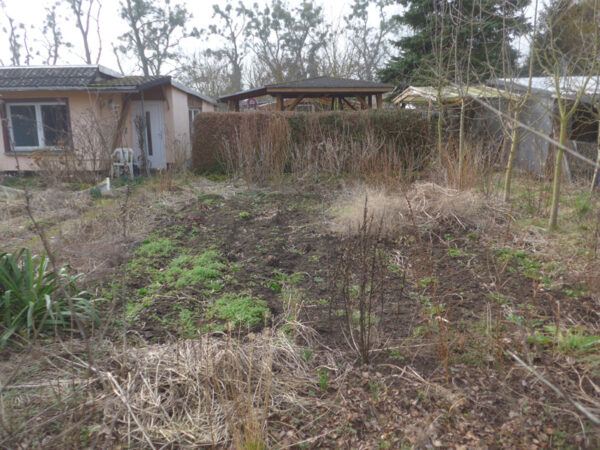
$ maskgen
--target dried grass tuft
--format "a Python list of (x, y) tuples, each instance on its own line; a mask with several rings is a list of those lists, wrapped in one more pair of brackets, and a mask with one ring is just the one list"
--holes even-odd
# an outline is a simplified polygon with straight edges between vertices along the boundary
[(267, 421), (271, 415), (292, 414), (314, 402), (305, 395), (310, 384), (314, 384), (314, 378), (299, 348), (283, 336), (265, 329), (261, 335), (251, 335), (244, 343), (210, 336), (170, 344), (131, 349), (124, 362), (116, 349), (107, 365), (122, 365), (121, 373), (128, 374), (118, 380), (107, 371), (100, 376), (110, 383), (114, 394), (105, 405), (104, 412), (107, 423), (116, 423), (115, 432), (121, 443), (126, 437), (138, 445), (193, 447), (200, 445), (224, 446), (233, 444), (234, 448), (259, 448), (267, 442)]
[(463, 228), (481, 228), (489, 224), (490, 214), (496, 214), (500, 211), (499, 207), (474, 190), (456, 190), (428, 182), (414, 184), (405, 192), (361, 187), (352, 191), (341, 204), (331, 210), (334, 217), (330, 224), (331, 231), (341, 234), (347, 234), (358, 228), (364, 216), (365, 196), (367, 200), (368, 214), (373, 216), (374, 222), (382, 224), (382, 234), (389, 237), (408, 232), (415, 227), (411, 215), (414, 215), (414, 222), (419, 229), (433, 229), (445, 223), (452, 222)]
[[(74, 448), (81, 448), (80, 431), (88, 425), (97, 448), (127, 447), (132, 448), (267, 448), (275, 442), (294, 445), (301, 437), (293, 432), (281, 433), (279, 418), (306, 415), (316, 406), (325, 405), (334, 408), (327, 400), (320, 400), (310, 395), (316, 384), (314, 363), (309, 365), (302, 346), (291, 341), (284, 332), (265, 329), (261, 334), (251, 334), (238, 341), (230, 335), (202, 335), (199, 339), (183, 340), (172, 343), (129, 347), (124, 354), (121, 344), (104, 341), (92, 350), (94, 357), (90, 363), (86, 361), (86, 343), (77, 341), (36, 347), (31, 354), (15, 355), (0, 369), (0, 388), (8, 382), (7, 389), (0, 392), (0, 430), (0, 448), (7, 444), (28, 446), (32, 439), (44, 438), (45, 448), (64, 448), (69, 439), (74, 439)], [(11, 380), (11, 374), (15, 369), (28, 376)], [(301, 329), (299, 341), (307, 337)]]

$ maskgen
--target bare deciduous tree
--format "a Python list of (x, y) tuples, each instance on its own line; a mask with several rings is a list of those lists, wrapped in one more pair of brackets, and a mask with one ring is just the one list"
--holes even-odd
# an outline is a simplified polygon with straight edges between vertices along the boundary
[[(76, 26), (81, 35), (84, 52), (84, 59), (87, 64), (98, 64), (102, 51), (101, 31), (99, 18), (102, 5), (100, 0), (64, 0), (70, 8), (75, 19)], [(92, 29), (92, 21), (95, 22), (95, 26), (98, 39), (98, 48), (94, 59), (92, 56), (93, 52), (90, 43), (90, 32)]]
[[(351, 9), (351, 13), (344, 18), (346, 23), (346, 35), (353, 50), (357, 57), (357, 74), (360, 79), (374, 81), (377, 73), (389, 56), (390, 45), (389, 38), (398, 30), (399, 24), (387, 11), (388, 7), (394, 4), (394, 0), (354, 0)], [(376, 8), (379, 21), (377, 27), (371, 26), (370, 8)]]
[[(512, 100), (514, 88), (513, 83), (505, 83), (510, 99), (511, 110), (509, 112), (513, 120), (509, 126), (510, 130), (510, 146), (507, 163), (505, 171), (503, 201), (510, 202), (512, 180), (512, 176), (516, 154), (520, 136), (519, 133), (519, 122), (520, 114), (531, 98), (533, 71), (534, 71), (533, 44), (531, 42), (528, 66), (528, 86), (526, 92), (521, 95), (518, 101)], [(505, 56), (509, 53), (506, 50), (506, 42), (503, 40), (503, 55), (504, 65), (502, 74), (505, 79), (513, 75), (513, 71), (509, 59)], [(533, 26), (531, 35), (535, 37), (537, 30), (537, 25), (539, 1), (535, 0), (534, 7)]]
[(241, 1), (235, 9), (229, 0), (223, 8), (217, 4), (213, 4), (213, 18), (218, 22), (209, 26), (209, 31), (212, 35), (220, 37), (223, 43), (222, 47), (213, 51), (215, 55), (228, 61), (230, 67), (228, 91), (235, 92), (242, 90), (242, 63), (246, 55), (248, 46), (246, 40), (245, 33), (248, 22), (248, 11)]
[(170, 1), (148, 0), (121, 0), (121, 15), (128, 25), (128, 31), (121, 36), (122, 46), (118, 47), (121, 53), (132, 53), (137, 59), (140, 67), (146, 76), (163, 74), (165, 64), (176, 59), (181, 41), (186, 38), (199, 36), (196, 27), (186, 32), (186, 26), (192, 17), (186, 8), (180, 4), (172, 5)]
[(71, 47), (71, 43), (65, 41), (62, 31), (59, 24), (59, 16), (57, 13), (58, 2), (46, 8), (46, 16), (43, 28), (44, 39), (42, 44), (46, 49), (47, 53), (45, 61), (45, 64), (54, 65), (57, 63), (61, 47)]
[(4, 2), (0, 0), (0, 7), (2, 8), (4, 16), (8, 24), (2, 27), (2, 31), (8, 35), (8, 42), (10, 53), (10, 60), (12, 65), (17, 66), (21, 64), (21, 60), (22, 42), (21, 44), (22, 33), (25, 27), (24, 24), (17, 22), (13, 17), (9, 15)]
[[(567, 140), (569, 122), (579, 107), (593, 79), (598, 82), (596, 73), (600, 64), (598, 58), (600, 47), (600, 0), (588, 0), (582, 2), (564, 1), (562, 7), (548, 10), (540, 27), (542, 38), (535, 41), (533, 47), (536, 61), (543, 73), (551, 79), (555, 102), (553, 113), (557, 127), (558, 141), (561, 146), (556, 149), (552, 195), (552, 201), (548, 226), (550, 232), (558, 227), (558, 212), (564, 154), (563, 148)], [(564, 46), (563, 43), (575, 39), (580, 43), (576, 47)], [(564, 35), (576, 29), (576, 35)], [(574, 74), (580, 74), (577, 78), (568, 76)]]
[(182, 59), (180, 67), (176, 74), (187, 85), (211, 97), (216, 98), (224, 94), (231, 88), (227, 81), (229, 75), (227, 62), (218, 56), (218, 53), (208, 50), (204, 50)]
[(311, 1), (305, 0), (297, 6), (293, 7), (281, 0), (272, 0), (271, 4), (265, 6), (262, 10), (256, 3), (252, 10), (247, 10), (250, 20), (246, 33), (247, 38), (251, 40), (252, 50), (258, 62), (265, 67), (269, 74), (272, 82), (280, 82), (318, 76), (318, 65), (319, 52), (323, 47), (326, 35), (318, 28), (324, 21), (322, 8)]
[(359, 77), (358, 72), (361, 69), (360, 64), (359, 56), (354, 45), (347, 40), (345, 33), (345, 24), (343, 25), (339, 22), (326, 23), (322, 26), (328, 33), (326, 41), (321, 49), (320, 68), (319, 72), (323, 75), (340, 78), (348, 78)]

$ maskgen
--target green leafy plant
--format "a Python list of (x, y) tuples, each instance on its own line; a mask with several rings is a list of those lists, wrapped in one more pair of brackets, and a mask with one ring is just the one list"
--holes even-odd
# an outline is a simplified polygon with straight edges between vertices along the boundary
[(313, 351), (311, 348), (308, 348), (304, 349), (304, 357), (306, 362), (308, 363), (312, 357)]
[(246, 219), (250, 217), (250, 213), (246, 211), (243, 211), (238, 214), (238, 217), (242, 219)]
[(431, 277), (429, 276), (419, 280), (419, 285), (423, 287), (427, 287), (436, 283), (437, 281), (435, 277)]
[(374, 400), (377, 401), (381, 393), (381, 385), (380, 381), (377, 377), (376, 379), (370, 379), (369, 382), (369, 386), (371, 394)]
[(449, 248), (448, 250), (449, 254), (452, 258), (456, 258), (467, 257), (471, 255), (467, 252), (463, 250), (454, 248)]
[[(522, 272), (524, 275), (535, 280), (541, 280), (539, 281), (550, 282), (545, 278), (541, 276), (540, 269), (542, 267), (542, 263), (530, 257), (525, 251), (512, 249), (508, 248), (509, 249), (501, 249), (497, 251), (497, 255), (502, 263), (507, 264), (512, 260), (514, 260), (518, 267), (518, 271)], [(508, 268), (509, 272), (515, 272), (514, 268), (509, 266)]]
[(281, 292), (282, 288), (280, 284), (278, 282), (274, 281), (271, 281), (267, 283), (267, 284), (270, 289), (277, 293)]
[(570, 297), (576, 298), (579, 297), (584, 297), (590, 294), (589, 293), (589, 292), (585, 287), (577, 286), (573, 288), (565, 288), (561, 291)]
[(274, 278), (279, 281), (286, 286), (290, 286), (296, 284), (303, 279), (304, 273), (300, 272), (296, 272), (291, 274), (287, 274), (277, 270), (274, 273)]
[(270, 317), (270, 312), (265, 301), (257, 299), (248, 295), (228, 293), (223, 295), (215, 302), (214, 306), (207, 311), (206, 316), (209, 319), (218, 319), (227, 322), (230, 326), (235, 327), (242, 325), (250, 327), (256, 326)]
[(317, 371), (319, 378), (319, 385), (322, 390), (325, 391), (328, 389), (328, 370), (326, 369), (317, 369)]
[(54, 328), (69, 329), (75, 316), (82, 320), (98, 320), (93, 306), (85, 291), (78, 291), (76, 285), (77, 276), (71, 276), (66, 265), (60, 268), (56, 275), (49, 267), (49, 259), (44, 255), (38, 256), (32, 255), (29, 249), (24, 248), (14, 253), (0, 253), (0, 325), (2, 329), (0, 337), (0, 346), (4, 346), (15, 333), (20, 333), (29, 338), (38, 330), (44, 334), (54, 330)]
[(212, 251), (207, 251), (197, 256), (183, 255), (178, 257), (171, 261), (170, 266), (164, 273), (164, 278), (168, 284), (180, 289), (188, 287), (202, 286), (219, 291), (222, 287), (219, 281), (226, 266), (222, 261), (222, 257), (218, 252)]
[(99, 188), (97, 187), (92, 187), (89, 192), (92, 199), (95, 200), (96, 200), (102, 197), (102, 194)]
[(389, 352), (389, 356), (392, 358), (399, 360), (397, 361), (401, 361), (405, 360), (405, 358), (399, 350), (395, 349), (391, 349)]

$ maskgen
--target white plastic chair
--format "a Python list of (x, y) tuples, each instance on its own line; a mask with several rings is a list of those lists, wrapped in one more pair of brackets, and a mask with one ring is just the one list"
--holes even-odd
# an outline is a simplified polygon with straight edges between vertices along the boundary
[(118, 148), (113, 151), (112, 155), (111, 178), (113, 178), (116, 171), (118, 177), (122, 173), (128, 173), (133, 180), (133, 170), (134, 150), (131, 148)]

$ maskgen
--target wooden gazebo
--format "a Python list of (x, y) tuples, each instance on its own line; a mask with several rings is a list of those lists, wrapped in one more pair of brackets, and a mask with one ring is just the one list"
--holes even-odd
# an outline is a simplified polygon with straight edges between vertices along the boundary
[[(358, 80), (322, 77), (297, 81), (266, 85), (262, 87), (251, 89), (220, 97), (218, 101), (229, 105), (229, 111), (240, 111), (239, 103), (241, 100), (252, 99), (268, 95), (276, 99), (277, 111), (293, 111), (304, 98), (326, 98), (331, 99), (331, 109), (339, 108), (343, 109), (344, 105), (355, 111), (359, 105), (360, 109), (373, 109), (373, 97), (376, 101), (376, 109), (382, 109), (382, 95), (393, 90), (395, 86), (382, 83)], [(346, 98), (354, 98), (359, 102), (350, 102)], [(285, 104), (285, 99), (294, 99), (291, 103)]]

